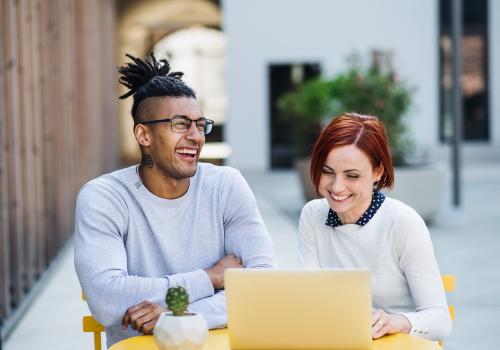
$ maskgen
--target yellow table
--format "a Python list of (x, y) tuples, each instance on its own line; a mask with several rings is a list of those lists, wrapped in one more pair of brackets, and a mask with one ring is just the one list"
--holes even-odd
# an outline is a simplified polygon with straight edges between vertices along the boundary
[[(372, 350), (443, 350), (437, 343), (420, 338), (414, 337), (407, 334), (396, 334), (383, 337), (374, 341)], [(109, 350), (159, 350), (155, 343), (153, 336), (137, 336), (120, 341), (109, 348)], [(203, 349), (206, 350), (230, 350), (227, 329), (210, 330), (207, 342)]]

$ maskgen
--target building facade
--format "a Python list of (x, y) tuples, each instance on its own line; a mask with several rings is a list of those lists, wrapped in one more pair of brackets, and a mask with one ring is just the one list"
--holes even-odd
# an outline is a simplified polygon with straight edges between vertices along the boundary
[[(330, 76), (346, 67), (346, 57), (356, 51), (366, 58), (373, 49), (392, 52), (394, 66), (399, 77), (415, 88), (411, 110), (408, 116), (409, 129), (417, 151), (427, 159), (447, 161), (450, 148), (446, 141), (448, 107), (441, 106), (446, 94), (443, 85), (447, 73), (442, 40), (446, 33), (447, 18), (442, 13), (450, 8), (450, 1), (428, 0), (413, 2), (403, 2), (395, 0), (367, 1), (356, 0), (352, 1), (315, 0), (311, 1), (261, 0), (249, 2), (227, 0), (222, 2), (223, 28), (227, 36), (227, 69), (229, 109), (226, 128), (226, 140), (233, 150), (227, 163), (242, 169), (266, 170), (274, 167), (271, 155), (275, 153), (273, 140), (282, 130), (273, 130), (271, 83), (273, 67), (281, 65), (319, 67), (320, 74)], [(464, 69), (479, 71), (470, 79), (462, 75), (462, 87), (465, 94), (471, 91), (479, 91), (484, 95), (474, 113), (465, 109), (465, 128), (481, 130), (469, 137), (467, 133), (463, 144), (463, 154), (466, 159), (488, 158), (500, 160), (500, 101), (494, 97), (500, 95), (500, 2), (485, 0), (482, 9), (477, 9), (478, 2), (473, 3), (464, 0), (464, 11), (471, 12), (472, 24), (464, 23), (463, 62)], [(474, 56), (478, 49), (482, 50), (478, 58)], [(485, 28), (477, 30), (477, 22)]]

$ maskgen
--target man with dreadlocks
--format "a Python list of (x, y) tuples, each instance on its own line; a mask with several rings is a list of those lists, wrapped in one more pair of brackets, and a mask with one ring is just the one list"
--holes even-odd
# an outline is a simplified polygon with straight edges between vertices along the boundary
[(203, 314), (210, 328), (222, 327), (227, 323), (223, 273), (229, 267), (266, 268), (274, 266), (272, 242), (260, 216), (253, 193), (239, 172), (232, 168), (197, 162), (206, 136), (212, 129), (213, 121), (204, 117), (193, 90), (181, 80), (182, 72), (171, 72), (167, 60), (157, 61), (153, 55), (144, 60), (128, 55), (133, 62), (120, 67), (120, 83), (131, 90), (119, 98), (133, 97), (132, 115), (134, 122), (134, 133), (142, 154), (142, 163), (95, 178), (82, 188), (77, 199), (75, 221), (75, 268), (92, 313), (106, 328), (108, 346), (122, 339), (142, 333), (150, 335), (161, 312), (166, 311), (164, 299), (167, 289), (173, 286), (183, 286), (188, 291), (190, 300), (189, 310)]

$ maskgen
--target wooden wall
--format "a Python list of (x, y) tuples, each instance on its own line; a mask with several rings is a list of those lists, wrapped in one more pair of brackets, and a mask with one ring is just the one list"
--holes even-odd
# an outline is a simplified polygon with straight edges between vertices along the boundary
[(118, 129), (116, 113), (117, 96), (116, 81), (114, 0), (0, 0), (0, 321), (9, 317), (58, 252), (73, 230), (74, 205), (77, 191), (89, 179), (117, 167), (118, 153)]

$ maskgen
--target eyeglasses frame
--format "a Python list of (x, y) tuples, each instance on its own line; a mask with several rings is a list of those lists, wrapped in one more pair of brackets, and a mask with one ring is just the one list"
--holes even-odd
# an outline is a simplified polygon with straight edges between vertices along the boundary
[(188, 129), (184, 132), (181, 132), (173, 130), (172, 125), (173, 124), (170, 124), (171, 128), (172, 131), (178, 133), (183, 133), (188, 132), (191, 127), (192, 123), (194, 122), (197, 127), (198, 125), (198, 121), (203, 120), (212, 125), (210, 132), (207, 133), (203, 132), (203, 135), (209, 135), (212, 130), (215, 123), (213, 120), (203, 117), (200, 118), (195, 120), (189, 118), (189, 117), (182, 115), (176, 115), (171, 118), (160, 119), (156, 120), (144, 121), (138, 121), (134, 122), (135, 125), (144, 124), (142, 125), (155, 124), (167, 122), (171, 123), (171, 121), (177, 117), (180, 117), (186, 120), (189, 120), (190, 122)]

